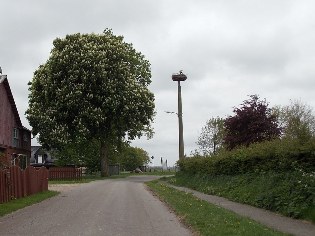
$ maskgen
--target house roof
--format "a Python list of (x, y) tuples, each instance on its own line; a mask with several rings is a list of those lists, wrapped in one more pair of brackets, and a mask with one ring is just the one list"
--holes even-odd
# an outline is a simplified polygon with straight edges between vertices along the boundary
[(51, 156), (51, 151), (48, 151), (41, 146), (31, 146), (31, 153), (32, 155), (41, 154), (43, 153), (49, 156)]
[(34, 156), (36, 153), (41, 147), (42, 146), (31, 146), (31, 156)]
[(27, 130), (29, 130), (22, 126), (22, 125), (20, 117), (15, 103), (14, 98), (11, 91), (7, 77), (7, 75), (0, 75), (0, 84), (3, 84), (5, 89), (6, 90), (8, 99), (11, 105), (12, 110), (17, 124), (20, 128), (22, 128)]
[(52, 162), (56, 159), (51, 155), (51, 152), (46, 150), (41, 147), (43, 146), (31, 146), (31, 158), (34, 158), (36, 154), (37, 155), (41, 155), (43, 154), (47, 155), (47, 157), (46, 161)]

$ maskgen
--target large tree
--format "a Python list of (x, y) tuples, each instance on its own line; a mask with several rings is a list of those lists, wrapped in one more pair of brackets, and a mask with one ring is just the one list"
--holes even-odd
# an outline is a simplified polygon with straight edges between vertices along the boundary
[(219, 117), (215, 117), (217, 118), (212, 118), (208, 120), (206, 124), (202, 129), (199, 137), (198, 138), (197, 144), (204, 155), (210, 155), (215, 154), (222, 145), (223, 144), (224, 130), (224, 119)]
[(247, 146), (252, 143), (264, 141), (273, 139), (280, 136), (280, 129), (278, 125), (277, 117), (273, 114), (271, 109), (268, 107), (268, 103), (264, 100), (260, 100), (258, 95), (251, 95), (250, 99), (243, 101), (240, 108), (234, 108), (233, 112), (235, 113), (234, 116), (228, 117), (225, 121), (225, 129), (226, 133), (224, 138), (224, 142), (229, 150), (239, 146)]
[(109, 147), (121, 141), (125, 138), (132, 139), (139, 137), (145, 132), (151, 133), (150, 125), (154, 117), (154, 94), (148, 90), (148, 86), (151, 82), (150, 64), (141, 53), (136, 51), (131, 44), (124, 42), (123, 37), (114, 35), (111, 30), (106, 29), (103, 34), (78, 34), (68, 35), (64, 38), (58, 38), (53, 41), (53, 47), (49, 59), (35, 71), (33, 79), (29, 84), (29, 107), (26, 113), (34, 135), (39, 134), (39, 142), (47, 147), (61, 148), (72, 143), (80, 143), (90, 139), (98, 140), (100, 149), (101, 165), (101, 174), (104, 176), (108, 175), (108, 153)]

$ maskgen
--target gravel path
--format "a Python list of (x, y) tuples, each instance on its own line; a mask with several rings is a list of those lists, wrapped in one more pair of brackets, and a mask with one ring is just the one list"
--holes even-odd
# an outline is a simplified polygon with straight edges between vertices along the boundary
[(72, 189), (81, 185), (83, 184), (79, 184), (79, 183), (77, 184), (49, 184), (48, 189), (53, 191), (64, 192)]
[(52, 235), (90, 235), (151, 236), (161, 236), (166, 235), (177, 236), (193, 235), (190, 231), (182, 225), (173, 213), (160, 201), (149, 192), (142, 183), (157, 177), (151, 176), (134, 176), (124, 179), (119, 179), (95, 181), (87, 184), (58, 186), (50, 186), (50, 189), (60, 190), (61, 194), (37, 204), (30, 206), (0, 218), (0, 236), (27, 235), (41, 236)]

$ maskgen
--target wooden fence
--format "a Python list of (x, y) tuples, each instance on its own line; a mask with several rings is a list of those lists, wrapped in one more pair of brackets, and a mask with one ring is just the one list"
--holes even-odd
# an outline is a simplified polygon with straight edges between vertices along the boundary
[(34, 194), (40, 192), (48, 190), (48, 170), (44, 167), (37, 169), (33, 167), (29, 166), (25, 170), (21, 170), (19, 166), (12, 166), (7, 169), (0, 170), (0, 204), (11, 200), (20, 198)]
[(81, 168), (69, 167), (50, 167), (49, 170), (49, 180), (81, 180), (82, 178), (82, 170)]

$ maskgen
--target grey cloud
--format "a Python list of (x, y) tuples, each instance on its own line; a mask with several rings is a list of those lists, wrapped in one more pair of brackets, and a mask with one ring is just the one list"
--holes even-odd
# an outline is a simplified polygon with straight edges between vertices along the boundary
[(163, 111), (168, 110), (177, 111), (177, 85), (171, 79), (171, 75), (183, 69), (188, 78), (182, 85), (185, 145), (187, 154), (196, 147), (196, 139), (201, 128), (210, 117), (215, 116), (223, 117), (231, 114), (234, 106), (238, 106), (250, 94), (256, 93), (270, 101), (271, 105), (288, 103), (289, 99), (300, 99), (314, 107), (315, 103), (313, 93), (315, 86), (314, 81), (315, 41), (315, 4), (310, 0), (297, 1), (287, 0), (245, 1), (241, 0), (231, 1), (201, 0), (197, 2), (190, 0), (159, 1), (147, 0), (97, 0), (93, 1), (71, 0), (64, 1), (60, 0), (34, 1), (11, 0), (1, 3), (0, 26), (0, 65), (9, 80), (23, 124), (28, 126), (24, 115), (27, 105), (28, 88), (27, 82), (31, 80), (34, 72), (49, 56), (53, 39), (73, 33), (100, 33), (106, 28), (112, 28), (115, 34), (123, 35), (126, 41), (132, 43), (137, 50), (142, 52), (152, 64), (152, 84), (149, 88), (155, 93), (157, 115), (154, 125), (156, 133), (154, 139), (148, 141), (144, 138), (134, 143), (148, 150), (150, 155), (167, 157), (171, 165), (177, 160), (177, 138), (178, 127), (176, 115), (168, 115)]

